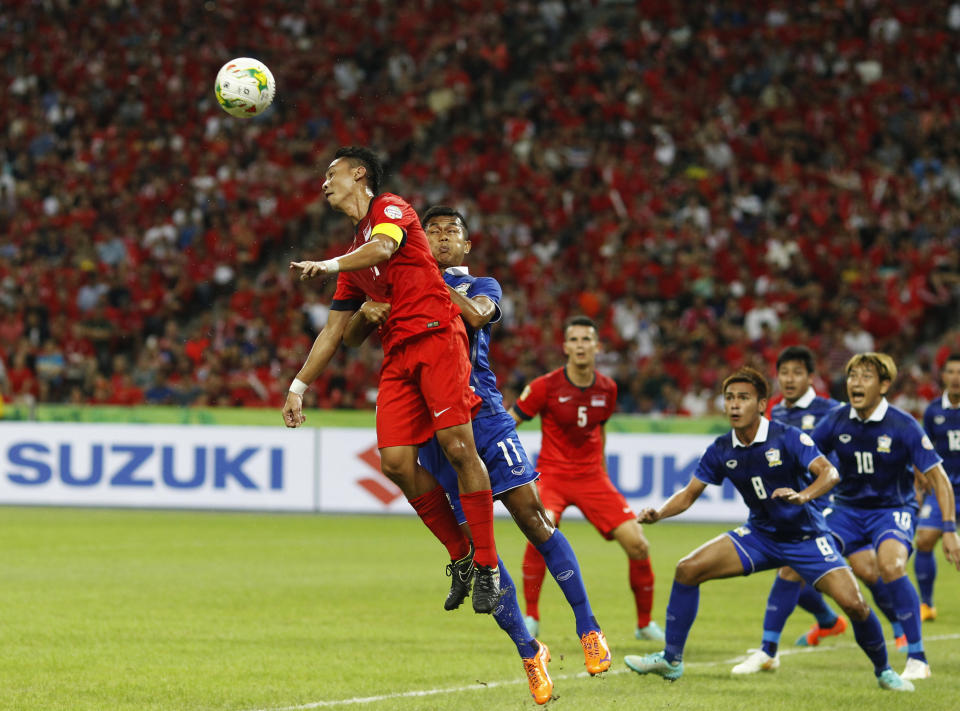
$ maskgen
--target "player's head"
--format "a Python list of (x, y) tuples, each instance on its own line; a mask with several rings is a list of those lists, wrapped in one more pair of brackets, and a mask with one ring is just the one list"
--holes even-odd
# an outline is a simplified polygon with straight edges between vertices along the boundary
[(432, 254), (442, 269), (462, 264), (465, 255), (470, 252), (471, 244), (465, 219), (462, 214), (453, 208), (447, 206), (437, 205), (427, 209), (422, 218), (422, 224), (427, 235)]
[(952, 353), (947, 358), (944, 364), (941, 374), (944, 389), (953, 401), (960, 397), (960, 353)]
[(567, 364), (575, 367), (586, 368), (591, 368), (595, 366), (596, 355), (599, 348), (599, 343), (596, 325), (593, 320), (586, 316), (575, 316), (568, 319), (564, 325), (564, 337), (563, 350), (567, 357)]
[(343, 205), (347, 198), (359, 191), (371, 197), (378, 194), (383, 175), (383, 167), (380, 158), (370, 149), (359, 146), (346, 146), (338, 149), (334, 155), (334, 159), (327, 168), (322, 189), (330, 205), (335, 209)]
[(848, 362), (845, 369), (848, 398), (852, 406), (859, 411), (872, 411), (880, 402), (882, 398), (888, 391), (897, 375), (897, 368), (892, 358), (887, 354), (875, 352), (865, 352), (853, 356)]
[(786, 403), (791, 406), (811, 388), (814, 369), (814, 356), (811, 350), (805, 346), (789, 346), (782, 351), (778, 357), (776, 362), (778, 382)]
[(744, 366), (731, 373), (722, 383), (722, 392), (725, 412), (732, 426), (737, 429), (749, 428), (758, 420), (766, 408), (769, 391), (769, 385), (762, 373), (752, 367)]

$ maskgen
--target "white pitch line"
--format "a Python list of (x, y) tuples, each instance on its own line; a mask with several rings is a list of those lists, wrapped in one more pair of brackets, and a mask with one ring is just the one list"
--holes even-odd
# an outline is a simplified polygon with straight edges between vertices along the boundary
[[(300, 705), (257, 709), (254, 711), (303, 711), (311, 709), (326, 708), (373, 703), (395, 699), (433, 696), (443, 694), (452, 694), (522, 684), (525, 679), (516, 679), (479, 683), (456, 687), (418, 690), (374, 696), (312, 702)], [(838, 643), (825, 646), (783, 649), (779, 652), (781, 656), (827, 652), (838, 650), (856, 649), (858, 645), (851, 643)], [(743, 655), (729, 659), (707, 662), (685, 662), (685, 667), (705, 668), (735, 664), (744, 660)], [(925, 637), (924, 642), (930, 642), (960, 639), (960, 633)], [(550, 675), (555, 680), (565, 680), (589, 676), (585, 671), (574, 674)], [(624, 673), (630, 673), (630, 669), (612, 669), (604, 675), (614, 675)], [(886, 646), (891, 646), (894, 642), (888, 642)]]

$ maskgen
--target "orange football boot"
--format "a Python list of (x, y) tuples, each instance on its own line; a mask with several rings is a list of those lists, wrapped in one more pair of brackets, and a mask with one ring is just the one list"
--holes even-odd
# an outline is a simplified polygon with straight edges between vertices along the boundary
[(546, 645), (538, 641), (539, 649), (533, 658), (522, 658), (524, 667), (527, 674), (530, 691), (535, 701), (539, 705), (545, 704), (552, 698), (553, 684), (547, 669), (547, 665), (550, 660), (550, 652)]
[(586, 668), (590, 675), (595, 675), (607, 671), (611, 665), (611, 653), (604, 635), (601, 631), (595, 630), (583, 634), (580, 639), (584, 652)]

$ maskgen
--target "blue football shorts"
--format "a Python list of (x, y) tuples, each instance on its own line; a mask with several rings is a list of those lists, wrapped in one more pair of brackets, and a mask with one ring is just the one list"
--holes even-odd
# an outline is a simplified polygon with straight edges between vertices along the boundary
[[(523, 447), (516, 432), (514, 419), (504, 411), (494, 415), (473, 420), (474, 438), (478, 452), (488, 471), (493, 498), (497, 498), (509, 490), (534, 482), (539, 477)], [(434, 437), (419, 449), (420, 464), (435, 477), (447, 494), (459, 523), (464, 523), (466, 519), (461, 508), (457, 475)]]
[(916, 506), (870, 509), (854, 507), (842, 504), (835, 504), (833, 509), (826, 517), (827, 525), (840, 542), (841, 553), (845, 556), (870, 548), (876, 550), (884, 540), (895, 539), (907, 547), (909, 555), (913, 548), (912, 543), (917, 523)]
[(726, 534), (733, 542), (744, 568), (744, 575), (790, 565), (808, 584), (813, 585), (832, 570), (849, 567), (843, 559), (833, 536), (826, 532), (821, 535), (798, 541), (778, 541), (745, 525), (730, 531)]
[[(931, 492), (927, 494), (921, 507), (918, 515), (917, 528), (926, 528), (942, 530), (942, 515), (940, 507), (935, 494)], [(955, 487), (954, 491), (957, 514), (957, 518), (960, 518), (960, 494)]]

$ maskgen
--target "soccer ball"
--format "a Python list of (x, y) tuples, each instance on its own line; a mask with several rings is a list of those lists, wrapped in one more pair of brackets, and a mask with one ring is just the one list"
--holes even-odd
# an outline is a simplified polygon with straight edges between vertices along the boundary
[(248, 118), (259, 115), (267, 109), (273, 100), (275, 92), (275, 80), (269, 69), (261, 62), (252, 58), (240, 57), (227, 62), (218, 72), (215, 85), (215, 93), (218, 103), (228, 114), (240, 118)]

